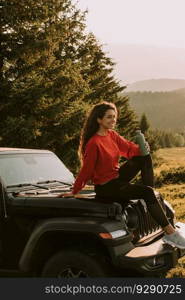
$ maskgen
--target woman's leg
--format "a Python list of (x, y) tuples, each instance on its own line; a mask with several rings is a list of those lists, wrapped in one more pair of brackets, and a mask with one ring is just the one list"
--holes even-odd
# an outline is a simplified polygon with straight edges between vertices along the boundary
[(148, 210), (155, 221), (164, 228), (170, 224), (164, 211), (154, 192), (154, 191), (151, 187), (142, 185), (132, 184), (128, 183), (130, 184), (124, 185), (120, 188), (120, 193), (122, 194), (122, 198), (121, 202), (130, 201), (128, 200), (135, 199), (144, 199), (147, 206)]
[(154, 177), (152, 160), (150, 155), (146, 155), (148, 156), (141, 156), (133, 157), (133, 158), (129, 160), (120, 167), (119, 173), (119, 177), (122, 181), (123, 182), (129, 182), (137, 175), (139, 171), (141, 171), (142, 183), (145, 185), (153, 187), (154, 185)]
[(141, 165), (141, 175), (143, 184), (149, 186), (154, 187), (154, 178), (153, 165), (151, 155), (146, 155), (148, 156), (141, 156), (145, 159), (142, 160), (144, 160), (142, 164)]
[(119, 202), (122, 206), (123, 208), (128, 204), (129, 200), (136, 199), (144, 199), (148, 208), (148, 210), (156, 222), (164, 228), (165, 227), (169, 225), (169, 222), (164, 211), (157, 198), (155, 195), (154, 191), (151, 187), (147, 186), (127, 183), (122, 183), (122, 180), (118, 179), (114, 179), (107, 183), (103, 185), (96, 185), (95, 187), (96, 197), (98, 201), (103, 201), (108, 203), (115, 202), (113, 201)]
[(117, 178), (115, 179), (114, 179), (105, 184), (101, 185), (95, 185), (96, 200), (102, 202), (106, 203), (121, 202), (121, 199), (118, 199), (122, 196), (120, 192), (120, 187), (123, 185), (121, 181)]

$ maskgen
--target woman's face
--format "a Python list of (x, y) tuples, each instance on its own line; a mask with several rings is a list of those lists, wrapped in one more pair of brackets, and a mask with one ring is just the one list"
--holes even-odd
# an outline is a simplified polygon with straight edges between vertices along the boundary
[(100, 128), (106, 129), (110, 129), (114, 128), (114, 127), (116, 123), (117, 118), (117, 114), (116, 114), (115, 110), (111, 109), (108, 109), (105, 114), (103, 118), (102, 119), (98, 118), (97, 120), (100, 126)]

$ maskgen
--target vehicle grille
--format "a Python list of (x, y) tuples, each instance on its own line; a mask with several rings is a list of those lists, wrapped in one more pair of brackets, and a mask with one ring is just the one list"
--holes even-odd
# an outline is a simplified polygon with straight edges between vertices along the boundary
[(133, 231), (134, 239), (133, 241), (135, 242), (144, 237), (154, 232), (155, 232), (161, 228), (160, 225), (157, 224), (148, 211), (147, 207), (143, 199), (139, 200), (131, 200), (129, 204), (125, 209), (125, 219), (129, 230)]

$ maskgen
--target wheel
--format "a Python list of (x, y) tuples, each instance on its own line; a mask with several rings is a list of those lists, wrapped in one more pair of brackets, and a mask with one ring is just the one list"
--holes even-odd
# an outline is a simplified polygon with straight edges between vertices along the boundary
[(105, 277), (108, 275), (107, 266), (102, 263), (102, 259), (101, 261), (87, 255), (78, 251), (69, 250), (65, 250), (60, 252), (56, 254), (47, 261), (43, 269), (42, 273), (42, 277), (72, 278), (93, 277)]

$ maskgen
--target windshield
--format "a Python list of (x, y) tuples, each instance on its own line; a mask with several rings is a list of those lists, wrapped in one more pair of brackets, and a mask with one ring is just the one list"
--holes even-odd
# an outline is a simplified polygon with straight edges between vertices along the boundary
[(48, 180), (56, 180), (65, 182), (70, 184), (74, 182), (74, 178), (72, 173), (68, 170), (62, 162), (55, 154), (51, 153), (27, 153), (25, 154), (6, 154), (0, 155), (0, 175), (4, 181), (7, 186), (25, 183), (35, 183)]

